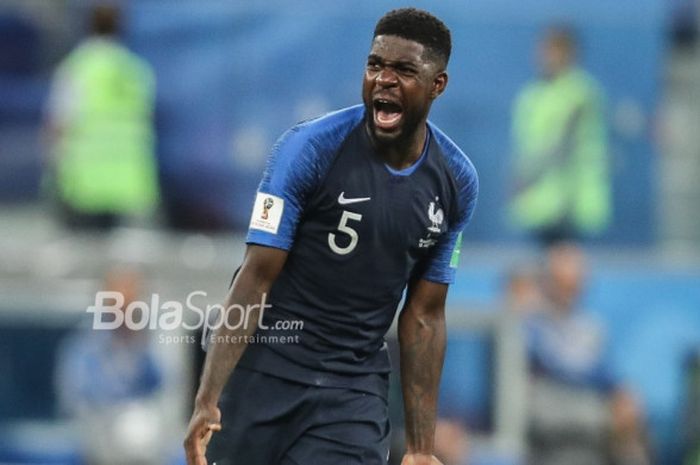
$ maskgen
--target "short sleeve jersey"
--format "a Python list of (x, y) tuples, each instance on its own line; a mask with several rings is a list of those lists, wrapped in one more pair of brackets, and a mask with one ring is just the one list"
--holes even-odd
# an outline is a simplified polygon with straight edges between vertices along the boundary
[[(298, 335), (298, 342), (284, 343), (270, 341), (250, 344), (239, 364), (247, 368), (317, 385), (348, 385), (347, 380), (363, 375), (389, 373), (390, 365), (383, 338), (392, 322), (407, 284), (416, 278), (448, 284), (454, 280), (462, 232), (472, 216), (478, 192), (478, 176), (468, 157), (438, 128), (429, 122), (423, 153), (411, 167), (400, 171), (390, 168), (376, 153), (364, 124), (365, 110), (361, 105), (337, 111), (317, 119), (301, 123), (286, 132), (274, 146), (257, 193), (246, 243), (284, 249), (290, 254), (266, 301), (272, 306), (264, 312), (263, 321), (268, 330), (258, 329), (258, 334)], [(304, 325), (291, 330), (292, 322)]]

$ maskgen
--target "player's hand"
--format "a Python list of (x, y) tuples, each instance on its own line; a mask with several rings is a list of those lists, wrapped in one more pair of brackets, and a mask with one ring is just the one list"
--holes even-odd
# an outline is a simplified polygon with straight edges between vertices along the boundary
[(443, 465), (434, 455), (426, 454), (413, 453), (413, 454), (406, 453), (403, 457), (401, 465)]
[(213, 433), (221, 430), (221, 415), (220, 410), (216, 407), (196, 406), (188, 427), (188, 429), (184, 444), (187, 462), (188, 465), (207, 465), (205, 454), (207, 446), (211, 438)]

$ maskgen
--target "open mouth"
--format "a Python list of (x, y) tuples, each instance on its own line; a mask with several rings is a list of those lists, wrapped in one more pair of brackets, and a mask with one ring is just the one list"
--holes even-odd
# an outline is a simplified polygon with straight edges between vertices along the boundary
[(391, 131), (397, 128), (401, 120), (403, 111), (401, 105), (395, 102), (385, 99), (378, 98), (373, 101), (374, 117), (374, 123), (376, 127), (386, 131)]

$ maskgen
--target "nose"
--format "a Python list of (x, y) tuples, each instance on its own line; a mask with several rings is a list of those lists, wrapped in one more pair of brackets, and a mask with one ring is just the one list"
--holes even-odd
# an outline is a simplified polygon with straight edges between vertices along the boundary
[(397, 84), (397, 77), (395, 73), (389, 68), (385, 67), (380, 70), (376, 77), (376, 84), (383, 87), (389, 87), (393, 86)]

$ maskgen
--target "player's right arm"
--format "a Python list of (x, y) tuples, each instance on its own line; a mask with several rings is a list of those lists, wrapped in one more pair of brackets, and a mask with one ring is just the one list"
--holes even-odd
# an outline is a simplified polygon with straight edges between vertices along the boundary
[(268, 293), (287, 258), (287, 251), (280, 249), (255, 245), (249, 245), (241, 268), (226, 299), (224, 308), (230, 308), (233, 304), (252, 309), (248, 318), (249, 324), (231, 330), (224, 325), (217, 329), (207, 354), (199, 389), (196, 396), (194, 412), (190, 421), (185, 442), (185, 447), (188, 465), (206, 465), (205, 453), (207, 444), (213, 433), (221, 429), (221, 414), (217, 406), (221, 393), (233, 370), (240, 359), (246, 347), (245, 336), (252, 336), (256, 329), (260, 308), (254, 306), (262, 301), (264, 295)]
[[(294, 241), (296, 229), (310, 193), (315, 189), (320, 175), (321, 166), (317, 144), (304, 128), (296, 127), (284, 134), (276, 144), (269, 159), (255, 199), (247, 239), (248, 246), (243, 263), (226, 300), (224, 308), (229, 308), (233, 305), (254, 309), (269, 291), (284, 265)], [(246, 343), (233, 343), (229, 341), (244, 341), (246, 336), (252, 336), (256, 330), (260, 312), (259, 306), (247, 317), (250, 323), (232, 331), (222, 324), (211, 340), (218, 343), (210, 344), (195, 402), (195, 409), (190, 422), (185, 442), (188, 465), (206, 465), (205, 453), (207, 444), (213, 433), (221, 428), (221, 414), (217, 406), (222, 390), (246, 348)]]

